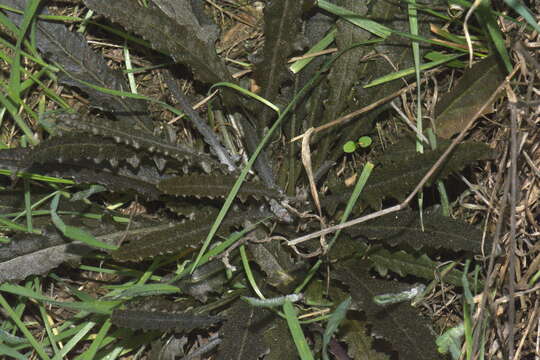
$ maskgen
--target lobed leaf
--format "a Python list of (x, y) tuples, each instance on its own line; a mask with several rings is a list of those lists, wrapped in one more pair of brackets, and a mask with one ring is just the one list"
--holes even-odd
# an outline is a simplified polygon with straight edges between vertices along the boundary
[[(128, 98), (103, 93), (78, 81), (78, 80), (105, 88), (121, 91), (128, 91), (129, 87), (121, 72), (110, 69), (102, 56), (94, 52), (81, 34), (71, 32), (64, 25), (44, 20), (37, 20), (35, 29), (36, 43), (39, 50), (66, 73), (59, 73), (59, 81), (70, 86), (78, 87), (88, 94), (93, 106), (100, 107), (108, 111), (112, 111), (117, 118), (132, 126), (137, 126), (148, 133), (153, 129), (151, 120), (148, 116), (148, 108), (143, 100)], [(17, 9), (25, 9), (27, 0), (5, 0), (2, 4)], [(21, 22), (22, 16), (16, 13), (6, 12), (7, 16), (17, 24)], [(47, 11), (43, 9), (42, 14), (47, 15)]]
[[(358, 67), (361, 66), (360, 61), (367, 51), (365, 47), (356, 47), (345, 52), (338, 58), (332, 67), (328, 76), (328, 85), (330, 89), (330, 95), (325, 103), (325, 110), (323, 114), (323, 121), (328, 122), (339, 117), (347, 106), (350, 99), (350, 95), (353, 84), (358, 81)], [(336, 24), (337, 28), (336, 43), (339, 50), (344, 50), (352, 46), (353, 44), (366, 41), (370, 39), (371, 35), (368, 31), (362, 29), (350, 23), (344, 19), (339, 19)], [(352, 0), (342, 0), (338, 3), (349, 10), (353, 10), (359, 16), (365, 16), (368, 11), (368, 6), (363, 2)]]
[[(134, 236), (128, 236), (126, 239), (128, 243), (124, 244), (117, 250), (112, 253), (113, 257), (118, 260), (125, 261), (134, 261), (179, 251), (193, 249), (201, 245), (204, 238), (208, 233), (216, 217), (214, 215), (194, 219), (180, 224), (172, 225), (166, 228)], [(232, 213), (222, 221), (221, 231), (226, 232), (228, 228), (234, 225), (240, 224), (247, 219), (259, 219), (265, 216), (262, 212), (256, 211)]]
[[(418, 211), (410, 210), (405, 210), (375, 219), (343, 230), (352, 236), (361, 236), (371, 240), (385, 242), (394, 247), (404, 242), (417, 250), (424, 247), (435, 248), (444, 248), (456, 251), (463, 250), (475, 253), (481, 253), (482, 247), (482, 231), (464, 222), (444, 216), (439, 210), (428, 209), (423, 212), (421, 221)], [(491, 246), (487, 242), (486, 246), (488, 253)]]
[(264, 341), (264, 334), (267, 327), (271, 325), (276, 316), (268, 310), (259, 308), (252, 307), (243, 301), (237, 301), (230, 309), (228, 313), (228, 321), (221, 329), (224, 335), (223, 342), (220, 344), (216, 360), (230, 360), (257, 359), (267, 352), (267, 346)]
[[(362, 193), (361, 201), (375, 209), (379, 209), (382, 204), (382, 200), (386, 198), (392, 198), (403, 201), (417, 185), (450, 144), (449, 141), (441, 142), (436, 150), (429, 150), (422, 154), (417, 152), (410, 144), (411, 140), (406, 138), (393, 145), (378, 161), (378, 165), (371, 175)], [(430, 179), (427, 183), (427, 187), (436, 180), (444, 179), (454, 172), (458, 172), (476, 161), (492, 159), (494, 154), (487, 144), (470, 142), (458, 145), (446, 161)], [(330, 204), (330, 211), (337, 206), (336, 202), (346, 203), (350, 197), (351, 191), (339, 186), (331, 190), (336, 195), (323, 201)]]
[(140, 6), (135, 2), (128, 0), (103, 1), (99, 0), (84, 0), (85, 4), (90, 8), (116, 22), (131, 31), (140, 35), (149, 42), (155, 50), (169, 55), (176, 61), (187, 65), (193, 69), (194, 75), (204, 82), (209, 83), (215, 83), (221, 81), (229, 81), (231, 77), (226, 66), (218, 57), (212, 44), (205, 42), (198, 36), (193, 36), (197, 29), (193, 28), (193, 24), (178, 22), (178, 18), (173, 19), (166, 15), (161, 10)]
[[(269, 101), (274, 103), (284, 81), (290, 78), (289, 72), (287, 66), (287, 61), (294, 49), (294, 45), (301, 30), (302, 1), (296, 0), (285, 0), (270, 2), (266, 5), (264, 13), (264, 26), (265, 40), (263, 52), (264, 57), (261, 63), (256, 65), (254, 71), (254, 77), (257, 83), (262, 89), (260, 96)], [(261, 114), (258, 115), (259, 127), (261, 129), (268, 124), (274, 113), (269, 107), (265, 106), (261, 107)]]
[[(387, 274), (388, 270), (392, 271), (403, 277), (411, 275), (429, 280), (433, 280), (439, 278), (437, 269), (439, 268), (440, 263), (432, 260), (425, 254), (419, 256), (415, 256), (404, 251), (398, 251), (393, 253), (382, 248), (369, 253), (368, 259), (372, 261), (376, 270), (383, 276)], [(444, 276), (444, 282), (462, 287), (462, 273), (457, 270), (453, 270)]]
[(117, 326), (135, 329), (171, 331), (179, 331), (188, 332), (194, 329), (204, 329), (216, 323), (223, 321), (223, 317), (215, 316), (196, 315), (189, 313), (175, 313), (156, 311), (130, 310), (121, 310), (115, 309), (112, 314), (111, 320)]
[(206, 154), (197, 151), (189, 146), (178, 144), (173, 144), (162, 138), (153, 135), (132, 126), (127, 126), (123, 123), (110, 121), (107, 122), (99, 120), (90, 116), (83, 117), (79, 114), (73, 114), (65, 113), (56, 117), (57, 122), (61, 130), (78, 131), (114, 140), (117, 144), (125, 144), (137, 150), (144, 150), (150, 153), (155, 153), (178, 160), (182, 162), (188, 161), (199, 165), (204, 170), (223, 168), (215, 160)]
[(365, 262), (354, 259), (338, 264), (332, 275), (347, 285), (353, 300), (353, 304), (360, 310), (364, 311), (373, 328), (373, 332), (386, 338), (399, 353), (400, 357), (407, 359), (430, 360), (438, 358), (435, 342), (435, 335), (428, 321), (415, 309), (407, 303), (394, 304), (383, 308), (375, 304), (372, 300), (374, 296), (390, 292), (398, 292), (409, 286), (405, 284), (371, 278), (369, 271), (369, 265)]
[(28, 168), (35, 164), (42, 164), (69, 163), (76, 164), (84, 160), (90, 160), (97, 164), (107, 162), (112, 166), (116, 168), (121, 161), (140, 162), (140, 155), (131, 149), (117, 144), (113, 141), (109, 141), (100, 137), (77, 134), (72, 134), (59, 137), (55, 137), (42, 142), (31, 150), (26, 160)]
[(342, 336), (343, 341), (347, 344), (347, 353), (351, 359), (382, 360), (388, 360), (390, 359), (388, 355), (378, 352), (373, 349), (373, 344), (374, 338), (369, 335), (366, 324), (357, 320), (350, 320), (346, 319), (342, 324), (339, 330), (339, 332)]
[[(229, 195), (230, 191), (237, 180), (236, 177), (229, 175), (188, 175), (184, 176), (179, 176), (166, 179), (159, 182), (157, 186), (159, 190), (168, 195), (183, 196), (206, 197), (210, 198), (223, 197)], [(259, 199), (263, 197), (274, 198), (280, 197), (278, 193), (274, 190), (269, 189), (264, 186), (259, 184), (245, 182), (238, 192), (238, 196), (243, 200), (250, 196)]]

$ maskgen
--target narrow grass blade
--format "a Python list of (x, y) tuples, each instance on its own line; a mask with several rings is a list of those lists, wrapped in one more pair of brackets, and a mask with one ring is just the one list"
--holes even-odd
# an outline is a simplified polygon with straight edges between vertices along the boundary
[(38, 0), (30, 0), (26, 7), (23, 14), (23, 19), (19, 30), (15, 47), (15, 53), (14, 55), (10, 73), (9, 90), (10, 96), (17, 101), (21, 101), (20, 95), (21, 89), (21, 62), (20, 64), (21, 56), (21, 47), (26, 34), (33, 19), (40, 1)]
[(97, 352), (102, 345), (103, 341), (111, 327), (112, 323), (110, 319), (106, 319), (90, 346), (82, 355), (83, 356), (77, 357), (82, 360), (91, 360), (95, 358)]
[[(416, 71), (416, 67), (410, 67), (378, 78), (363, 86), (367, 88), (375, 86), (398, 79), (414, 74)], [(447, 55), (441, 56), (441, 58), (435, 61), (430, 62), (422, 64), (418, 67), (420, 71), (428, 70), (429, 69), (454, 60), (465, 54), (454, 54), (452, 55)]]
[(329, 319), (323, 335), (323, 347), (322, 354), (323, 360), (327, 360), (329, 359), (327, 351), (327, 348), (333, 335), (337, 330), (339, 326), (345, 317), (353, 299), (349, 296), (346, 300), (339, 304)]
[[(0, 92), (0, 102), (7, 110), (15, 121), (15, 122), (23, 132), (32, 145), (35, 145), (39, 142), (35, 138), (33, 133), (28, 126), (20, 116), (16, 107), (11, 101)], [(5, 86), (2, 86), (3, 90), (7, 90)]]
[(283, 308), (287, 323), (297, 349), (299, 355), (302, 360), (315, 360), (308, 345), (305, 337), (297, 317), (297, 314), (291, 301), (285, 301)]
[[(319, 52), (325, 49), (334, 41), (337, 30), (338, 29), (334, 28), (322, 39), (316, 44), (308, 51), (304, 54), (307, 55)], [(289, 68), (294, 75), (299, 72), (312, 61), (315, 57), (310, 57), (305, 59), (299, 60), (294, 62)]]
[(317, 6), (324, 10), (341, 17), (346, 20), (370, 32), (379, 37), (384, 38), (388, 37), (392, 33), (391, 29), (372, 20), (364, 18), (358, 15), (353, 12), (339, 6), (333, 4), (328, 1), (324, 0), (317, 1)]
[(513, 9), (520, 15), (524, 18), (527, 23), (534, 28), (536, 32), (540, 33), (540, 27), (537, 23), (536, 20), (533, 15), (527, 7), (522, 4), (519, 0), (504, 0), (505, 3)]
[(161, 295), (177, 293), (181, 291), (178, 287), (166, 284), (145, 284), (143, 285), (131, 285), (126, 289), (121, 291), (116, 294), (108, 294), (106, 298), (112, 299), (131, 298), (140, 296)]
[(17, 351), (2, 343), (0, 343), (0, 355), (6, 355), (10, 359), (24, 360), (28, 360), (28, 358)]
[(465, 346), (466, 356), (467, 360), (472, 359), (473, 353), (473, 346), (474, 342), (473, 335), (473, 328), (474, 300), (472, 294), (470, 290), (470, 286), (469, 281), (467, 276), (470, 263), (470, 260), (466, 260), (462, 278), (462, 282), (464, 291), (463, 302), (464, 329), (465, 337)]
[(236, 84), (228, 82), (220, 82), (213, 85), (212, 86), (209, 90), (209, 92), (210, 92), (217, 87), (228, 87), (237, 91), (244, 95), (245, 95), (261, 102), (271, 108), (279, 115), (280, 111), (278, 107), (274, 104), (266, 99)]
[(62, 360), (64, 356), (66, 356), (79, 342), (85, 338), (88, 333), (97, 323), (90, 321), (85, 324), (85, 325), (82, 329), (67, 342), (61, 350), (52, 360)]
[(50, 358), (45, 351), (43, 347), (34, 337), (23, 322), (20, 319), (2, 295), (0, 295), (0, 304), (7, 313), (19, 328), (23, 334), (28, 340), (35, 350), (40, 357), (45, 360), (50, 360)]
[(68, 225), (66, 225), (56, 212), (61, 193), (56, 194), (51, 203), (51, 219), (55, 226), (67, 237), (73, 240), (80, 241), (90, 246), (102, 249), (112, 250), (116, 250), (119, 248), (117, 246), (108, 244), (104, 242), (97, 240), (93, 235), (82, 229)]
[(121, 303), (121, 301), (95, 301), (91, 303), (77, 302), (63, 302), (54, 300), (37, 293), (30, 289), (17, 285), (5, 283), (0, 286), (0, 290), (9, 293), (21, 296), (26, 298), (33, 299), (57, 306), (79, 310), (87, 312), (105, 314), (109, 314), (112, 312), (112, 308)]
[(258, 286), (251, 270), (245, 249), (245, 245), (241, 245), (240, 247), (240, 251), (241, 259), (248, 281), (255, 292), (261, 299), (265, 299), (265, 298)]
[(13, 345), (27, 344), (29, 343), (27, 339), (17, 336), (13, 335), (6, 331), (0, 328), (0, 340), (1, 342)]
[(478, 18), (482, 23), (496, 50), (503, 62), (508, 73), (512, 71), (513, 67), (508, 53), (502, 33), (498, 24), (496, 16), (490, 6), (490, 1), (483, 0), (478, 8), (477, 15)]

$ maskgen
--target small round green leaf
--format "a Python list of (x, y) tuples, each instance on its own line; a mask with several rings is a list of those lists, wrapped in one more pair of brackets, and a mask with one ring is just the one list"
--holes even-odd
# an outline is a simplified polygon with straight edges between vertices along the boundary
[(347, 153), (351, 153), (355, 151), (356, 149), (356, 143), (352, 141), (349, 141), (343, 145), (343, 151)]
[(359, 138), (358, 143), (359, 146), (363, 148), (367, 148), (368, 147), (372, 144), (372, 140), (371, 137), (367, 136), (362, 136), (364, 137)]

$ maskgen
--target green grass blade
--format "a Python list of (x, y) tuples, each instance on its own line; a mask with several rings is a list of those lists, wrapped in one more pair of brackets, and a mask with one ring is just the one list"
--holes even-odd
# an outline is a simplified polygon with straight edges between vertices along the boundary
[(96, 324), (96, 322), (88, 321), (81, 330), (70, 339), (64, 346), (59, 353), (55, 355), (55, 357), (51, 360), (62, 360), (64, 356), (66, 356), (79, 342), (85, 338), (88, 333)]
[[(35, 145), (39, 142), (35, 138), (33, 133), (24, 121), (20, 116), (17, 109), (13, 103), (6, 97), (0, 92), (0, 102), (7, 110), (15, 121), (15, 122), (23, 132), (26, 136), (28, 140), (33, 144), (31, 145)], [(3, 83), (2, 87), (7, 93), (8, 91)]]
[[(304, 54), (307, 55), (319, 52), (325, 49), (335, 40), (335, 36), (337, 32), (337, 28), (333, 28), (329, 33), (309, 50)], [(299, 60), (294, 62), (289, 68), (293, 74), (295, 74), (302, 70), (306, 66), (314, 59), (314, 57), (310, 57), (305, 59)]]
[(466, 356), (467, 360), (471, 360), (473, 356), (473, 346), (474, 342), (473, 335), (473, 330), (474, 300), (472, 294), (470, 290), (470, 285), (468, 279), (468, 271), (470, 263), (470, 260), (467, 260), (464, 269), (462, 279), (462, 283), (464, 292), (463, 299), (463, 307), (465, 342), (465, 346)]
[(324, 0), (317, 0), (317, 6), (324, 10), (341, 17), (346, 20), (359, 27), (376, 35), (382, 38), (386, 38), (393, 33), (391, 29), (372, 20), (362, 17), (351, 11), (339, 6), (333, 4), (328, 1)]
[(77, 359), (86, 360), (93, 360), (97, 352), (100, 348), (102, 344), (104, 339), (109, 331), (112, 325), (110, 318), (105, 320), (103, 324), (95, 338), (90, 346), (82, 355), (77, 357)]
[(51, 202), (51, 219), (54, 225), (67, 237), (71, 239), (76, 241), (80, 241), (90, 246), (102, 249), (111, 250), (116, 250), (119, 248), (117, 246), (106, 243), (96, 239), (93, 235), (82, 229), (68, 225), (66, 225), (56, 212), (61, 193), (57, 193), (53, 198)]
[(513, 67), (508, 53), (502, 33), (497, 22), (496, 16), (490, 6), (490, 1), (482, 0), (480, 5), (477, 11), (477, 16), (480, 21), (484, 27), (494, 46), (496, 50), (503, 62), (508, 73), (511, 72)]
[(8, 356), (7, 358), (11, 359), (24, 360), (28, 360), (28, 358), (17, 351), (2, 343), (0, 343), (0, 355), (4, 355)]
[(237, 91), (242, 94), (252, 98), (259, 101), (272, 109), (279, 115), (280, 111), (278, 107), (276, 105), (260, 96), (236, 84), (228, 82), (220, 82), (213, 85), (212, 86), (209, 91), (210, 92), (217, 87), (228, 87)]
[(286, 300), (283, 306), (283, 308), (287, 323), (297, 349), (299, 355), (302, 360), (315, 360), (308, 345), (305, 337), (297, 317), (296, 311), (291, 301)]
[(14, 284), (5, 283), (0, 286), (0, 290), (9, 293), (25, 297), (26, 298), (38, 300), (50, 304), (61, 307), (69, 308), (93, 313), (108, 314), (112, 313), (112, 308), (121, 303), (121, 301), (96, 301), (84, 303), (85, 302), (65, 302), (57, 301), (37, 293), (30, 289)]
[(15, 52), (10, 70), (9, 93), (13, 99), (19, 102), (21, 101), (20, 95), (21, 91), (21, 62), (20, 64), (21, 56), (21, 49), (23, 41), (35, 14), (40, 1), (38, 0), (30, 0), (25, 8), (22, 21), (18, 32), (17, 33), (17, 39), (15, 47)]
[(328, 322), (323, 335), (323, 347), (322, 354), (323, 360), (329, 360), (327, 349), (329, 343), (333, 335), (337, 330), (342, 321), (346, 316), (346, 314), (351, 304), (352, 299), (350, 296), (345, 300), (339, 304), (328, 320)]
[[(415, 66), (395, 72), (375, 79), (364, 86), (364, 88), (367, 88), (379, 85), (398, 79), (414, 74), (417, 70)], [(419, 69), (421, 71), (427, 70), (429, 69), (454, 60), (465, 54), (453, 54), (451, 55), (443, 55), (440, 59), (419, 65)]]
[(0, 304), (6, 312), (14, 322), (33, 347), (37, 354), (44, 360), (50, 360), (50, 358), (45, 351), (43, 347), (34, 337), (23, 322), (20, 319), (2, 295), (0, 293)]
[(522, 4), (519, 0), (504, 0), (505, 3), (509, 6), (521, 16), (523, 17), (528, 24), (534, 28), (536, 32), (540, 33), (540, 25), (538, 25), (535, 18), (528, 8)]
[[(56, 343), (54, 335), (50, 325), (49, 317), (45, 308), (40, 302), (38, 305), (40, 314), (47, 334), (47, 336), (55, 354), (59, 352), (59, 349)], [(34, 288), (36, 292), (41, 292), (41, 286), (39, 277), (34, 277)]]
[(246, 276), (247, 279), (254, 291), (260, 299), (265, 299), (265, 298), (258, 286), (253, 275), (245, 249), (245, 245), (241, 245), (239, 251), (240, 251), (241, 259)]
[(112, 292), (106, 295), (107, 298), (112, 299), (131, 298), (140, 296), (159, 295), (172, 294), (181, 292), (180, 288), (176, 286), (171, 285), (167, 284), (155, 283), (150, 284), (136, 285), (129, 285), (129, 287), (125, 289), (119, 289)]

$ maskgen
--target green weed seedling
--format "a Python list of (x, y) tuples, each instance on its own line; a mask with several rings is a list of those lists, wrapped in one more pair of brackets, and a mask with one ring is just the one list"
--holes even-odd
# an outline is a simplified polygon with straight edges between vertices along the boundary
[(352, 153), (358, 149), (358, 147), (362, 148), (366, 148), (370, 146), (372, 144), (372, 140), (371, 137), (367, 136), (362, 136), (356, 142), (354, 141), (350, 141), (346, 142), (343, 146), (343, 151), (346, 153)]

